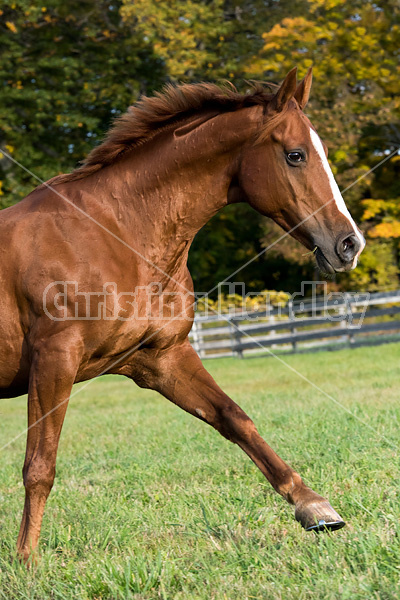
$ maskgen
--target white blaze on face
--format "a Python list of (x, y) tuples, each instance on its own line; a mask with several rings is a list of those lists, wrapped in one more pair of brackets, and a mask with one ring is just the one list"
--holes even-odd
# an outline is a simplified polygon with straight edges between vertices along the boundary
[(332, 194), (332, 197), (338, 209), (345, 217), (349, 222), (351, 229), (353, 229), (354, 235), (360, 240), (360, 248), (354, 259), (352, 267), (353, 269), (357, 264), (357, 260), (365, 246), (365, 241), (358, 229), (344, 201), (329, 164), (321, 141), (317, 133), (310, 127), (310, 134), (312, 143), (321, 161), (328, 178)]

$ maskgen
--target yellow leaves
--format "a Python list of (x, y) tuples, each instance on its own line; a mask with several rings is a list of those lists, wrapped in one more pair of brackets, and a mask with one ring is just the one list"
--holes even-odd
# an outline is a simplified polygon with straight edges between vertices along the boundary
[[(270, 42), (265, 44), (263, 50), (266, 51), (274, 49), (279, 49), (279, 44), (275, 42)], [(263, 34), (263, 37), (266, 38), (267, 36), (267, 34)]]
[[(309, 62), (303, 66), (307, 67), (313, 65), (313, 60), (308, 56), (304, 56), (304, 51), (311, 52), (316, 46), (317, 40), (329, 38), (332, 34), (324, 27), (322, 27), (317, 23), (312, 22), (302, 17), (297, 17), (293, 18), (286, 18), (276, 25), (268, 32), (263, 34), (264, 44), (262, 51), (263, 54), (268, 55), (274, 50), (280, 51), (274, 58), (278, 64), (282, 64), (286, 59), (285, 68), (292, 64), (294, 59), (297, 64), (300, 59), (303, 64), (305, 59)], [(270, 65), (271, 69), (274, 69), (273, 61)]]
[(310, 0), (311, 8), (311, 12), (315, 12), (317, 9), (321, 9), (328, 10), (333, 9), (340, 5), (344, 4), (347, 0)]
[(314, 25), (312, 22), (308, 21), (302, 17), (298, 17), (294, 18), (286, 18), (282, 20), (282, 25), (278, 23), (274, 26), (272, 28), (268, 33), (264, 33), (262, 36), (268, 44), (267, 40), (273, 40), (273, 38), (286, 38), (290, 36), (296, 35), (297, 31), (300, 35), (300, 32)]
[(265, 39), (268, 39), (274, 37), (281, 38), (279, 37), (284, 37), (288, 35), (287, 29), (283, 28), (280, 24), (276, 24), (268, 33), (265, 33), (261, 36)]
[[(218, 50), (226, 40), (225, 31), (230, 29), (224, 22), (223, 4), (221, 0), (205, 3), (194, 0), (183, 0), (179, 2), (166, 2), (162, 0), (123, 0), (120, 12), (123, 21), (127, 23), (133, 22), (136, 32), (141, 34), (147, 42), (152, 45), (157, 56), (162, 60), (171, 79), (180, 80), (193, 77), (195, 73), (202, 72), (202, 76), (209, 78), (209, 69), (215, 69), (213, 76), (224, 71), (224, 67), (219, 59)], [(212, 52), (208, 41), (212, 40)]]
[(366, 199), (362, 201), (362, 204), (365, 208), (362, 218), (363, 222), (364, 221), (372, 219), (387, 207), (387, 201), (379, 199)]
[(349, 273), (349, 277), (351, 284), (350, 289), (356, 289), (364, 291), (379, 291), (392, 289), (396, 289), (398, 285), (397, 263), (393, 261), (393, 247), (391, 241), (377, 240), (370, 239), (365, 249), (361, 255), (357, 269)]
[[(5, 148), (8, 153), (8, 154), (12, 154), (13, 150), (14, 152), (14, 147), (10, 145), (6, 144), (8, 145), (5, 145)], [(0, 152), (0, 160), (4, 159), (7, 156), (4, 153)]]
[(237, 309), (258, 310), (267, 305), (278, 306), (284, 306), (288, 303), (289, 295), (284, 292), (272, 290), (263, 290), (260, 295), (242, 296), (238, 294), (219, 294), (216, 302), (207, 297), (203, 297), (198, 300), (196, 304), (196, 309), (198, 312), (217, 311), (227, 312), (235, 308)]
[(383, 222), (378, 224), (372, 229), (368, 233), (369, 237), (374, 238), (378, 237), (387, 239), (392, 238), (400, 238), (400, 221), (394, 221), (392, 222)]
[(289, 29), (305, 27), (306, 26), (313, 25), (313, 23), (302, 17), (296, 17), (294, 18), (285, 18), (282, 20), (282, 24), (287, 28)]
[(10, 21), (6, 21), (6, 23), (5, 23), (8, 29), (14, 33), (14, 34), (18, 32), (17, 28), (14, 23)]
[(3, 182), (0, 180), (0, 196), (4, 195), (4, 193), (2, 189)]
[(364, 213), (362, 218), (364, 221), (374, 219), (382, 221), (373, 226), (368, 232), (368, 237), (373, 238), (391, 239), (400, 237), (400, 204), (398, 199), (387, 200), (377, 199), (364, 199), (361, 204), (365, 207)]
[(326, 38), (329, 34), (317, 24), (310, 21), (303, 17), (295, 17), (293, 18), (285, 18), (279, 23), (272, 27), (270, 31), (263, 34), (264, 45), (261, 51), (260, 61), (252, 59), (252, 63), (247, 72), (257, 77), (260, 71), (267, 69), (268, 71), (283, 72), (296, 64), (300, 71), (305, 71), (314, 64), (312, 53), (317, 43), (317, 39)]
[[(311, 9), (306, 16), (286, 17), (263, 34), (264, 45), (260, 53), (263, 59), (263, 67), (267, 70), (274, 70), (279, 67), (283, 70), (295, 64), (303, 66), (314, 64), (318, 66), (320, 77), (326, 75), (330, 80), (334, 74), (338, 74), (353, 85), (358, 81), (367, 80), (379, 82), (393, 98), (391, 102), (396, 102), (396, 86), (398, 79), (391, 64), (396, 65), (398, 43), (392, 19), (382, 11), (378, 13), (371, 8), (371, 2), (365, 2), (365, 9), (361, 7), (357, 12), (358, 18), (354, 18), (354, 11), (346, 0), (308, 0)], [(391, 32), (394, 36), (392, 42), (388, 42), (388, 36)], [(255, 68), (251, 67), (252, 74), (256, 76)], [(286, 56), (283, 61), (279, 55)]]
[(333, 159), (336, 163), (337, 162), (343, 161), (347, 159), (347, 152), (342, 149), (340, 149), (333, 153)]

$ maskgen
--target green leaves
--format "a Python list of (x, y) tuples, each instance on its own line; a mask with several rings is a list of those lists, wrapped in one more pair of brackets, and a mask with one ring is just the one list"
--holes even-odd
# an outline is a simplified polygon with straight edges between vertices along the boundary
[[(309, 66), (313, 65), (314, 81), (310, 104), (307, 109), (313, 122), (328, 145), (334, 173), (343, 188), (353, 183), (400, 145), (400, 128), (396, 126), (400, 121), (398, 48), (400, 44), (400, 8), (397, 2), (355, 0), (350, 3), (343, 0), (307, 0), (300, 15), (291, 14), (263, 33), (264, 46), (249, 66), (252, 77), (263, 79), (280, 77), (294, 65), (299, 66), (299, 76), (303, 75)], [(393, 159), (360, 185), (354, 186), (345, 198), (357, 220), (363, 218), (363, 198), (383, 198), (397, 203), (400, 196), (400, 183)], [(393, 212), (389, 215), (378, 214), (373, 224), (365, 223), (364, 230), (373, 238), (397, 238), (392, 244), (386, 243), (382, 247), (385, 251), (384, 264), (395, 267), (389, 269), (392, 285), (399, 285), (397, 258), (399, 227)], [(371, 267), (369, 279), (367, 253), (361, 256), (359, 269), (351, 276), (342, 277), (338, 284), (360, 286), (364, 289), (376, 289), (375, 271)], [(382, 289), (388, 284), (381, 278)]]
[[(72, 2), (67, 5), (55, 0), (45, 6), (33, 5), (22, 2), (5, 4), (0, 29), (0, 44), (4, 49), (0, 63), (1, 92), (0, 97), (1, 145), (7, 144), (13, 146), (13, 156), (42, 179), (46, 179), (58, 173), (71, 170), (90, 150), (107, 129), (113, 116), (126, 109), (143, 91), (150, 92), (166, 79), (159, 62), (146, 42), (124, 25), (119, 14), (119, 4), (108, 2)], [(0, 200), (4, 207), (22, 198), (38, 183), (4, 157), (0, 162), (0, 179), (2, 183), (3, 195)], [(12, 30), (6, 23), (14, 23), (17, 33)]]
[[(0, 145), (16, 159), (42, 179), (72, 170), (102, 137), (114, 117), (121, 113), (143, 93), (150, 94), (168, 81), (230, 80), (242, 90), (247, 87), (246, 78), (279, 81), (295, 65), (301, 78), (312, 63), (314, 70), (314, 84), (307, 112), (329, 147), (332, 166), (341, 187), (345, 187), (372, 168), (400, 143), (400, 113), (398, 51), (400, 44), (400, 10), (397, 0), (356, 0), (350, 3), (343, 0), (177, 0), (169, 3), (161, 0), (71, 1), (51, 0), (45, 3), (6, 0), (1, 7), (0, 44), (2, 51), (0, 65)], [(196, 240), (191, 261), (197, 288), (211, 288), (215, 282), (216, 268), (221, 279), (258, 252), (265, 227), (260, 216), (244, 216), (238, 206), (224, 216), (216, 218)], [(268, 270), (262, 260), (241, 274), (246, 283), (261, 287), (296, 286), (307, 268), (307, 276), (313, 273), (290, 241), (273, 257), (267, 253)], [(397, 163), (391, 161), (348, 191), (345, 197), (356, 219), (364, 218), (364, 199), (398, 202), (400, 187)], [(7, 206), (23, 198), (38, 182), (3, 156), (0, 160), (0, 207)], [(397, 268), (398, 237), (389, 233), (397, 231), (397, 211), (378, 212), (372, 221), (365, 221), (365, 232), (378, 241), (382, 232), (391, 251), (387, 256)], [(235, 226), (243, 217), (249, 226)], [(339, 285), (348, 285), (346, 277), (341, 277)], [(269, 225), (264, 236), (272, 237)]]

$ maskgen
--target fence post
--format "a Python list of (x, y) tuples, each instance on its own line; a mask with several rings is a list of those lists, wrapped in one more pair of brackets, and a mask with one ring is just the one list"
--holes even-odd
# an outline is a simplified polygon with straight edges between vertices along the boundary
[[(291, 299), (288, 304), (289, 318), (291, 323), (290, 325), (290, 329), (292, 336), (293, 336), (298, 332), (296, 328), (292, 323), (296, 322), (295, 321), (295, 316), (293, 308), (293, 302)], [(297, 343), (294, 337), (293, 337), (292, 338), (292, 349), (294, 353), (297, 351)]]
[(229, 319), (229, 324), (230, 332), (232, 347), (232, 353), (239, 358), (243, 358), (243, 351), (240, 349), (236, 350), (234, 349), (236, 345), (240, 345), (242, 335), (239, 326), (235, 324), (235, 320), (233, 317)]
[[(268, 306), (268, 323), (271, 324), (275, 322), (275, 316), (273, 311), (273, 307), (270, 303)], [(274, 337), (276, 334), (276, 330), (272, 329), (274, 330), (270, 330), (269, 335), (270, 337)], [(271, 344), (271, 348), (276, 348), (276, 344)]]
[[(344, 316), (344, 315), (348, 316), (347, 305), (347, 294), (345, 293), (343, 294), (344, 300), (344, 305), (338, 307), (338, 311), (340, 316)], [(342, 328), (345, 323), (346, 328), (348, 328), (348, 319), (346, 318), (338, 321), (338, 328)], [(347, 333), (341, 337), (342, 343), (347, 344), (349, 344), (349, 334)]]
[(350, 348), (354, 348), (355, 338), (354, 333), (352, 333), (352, 309), (353, 311), (352, 305), (350, 301), (351, 295), (347, 293), (345, 293), (346, 307), (346, 312), (348, 317), (347, 320), (347, 328), (350, 330), (348, 336), (348, 344)]

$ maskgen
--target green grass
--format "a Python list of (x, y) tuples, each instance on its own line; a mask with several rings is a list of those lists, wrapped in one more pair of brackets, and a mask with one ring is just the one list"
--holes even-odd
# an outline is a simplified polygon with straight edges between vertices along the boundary
[[(255, 421), (261, 434), (303, 477), (316, 491), (327, 496), (349, 525), (333, 535), (317, 535), (304, 532), (294, 519), (293, 510), (273, 491), (249, 458), (211, 429), (152, 392), (141, 390), (128, 380), (111, 375), (94, 381), (71, 400), (60, 444), (56, 482), (46, 508), (40, 546), (41, 556), (38, 567), (28, 572), (15, 560), (15, 545), (23, 503), (22, 469), (25, 435), (1, 452), (0, 486), (0, 599), (175, 599), (179, 600), (316, 599), (377, 599), (400, 598), (399, 427), (399, 371), (400, 345), (394, 345), (285, 357), (289, 363), (355, 414), (357, 420), (273, 358), (223, 359), (206, 362), (206, 366), (221, 385)], [(1, 446), (25, 428), (26, 399), (20, 398), (0, 401), (0, 442)]]

